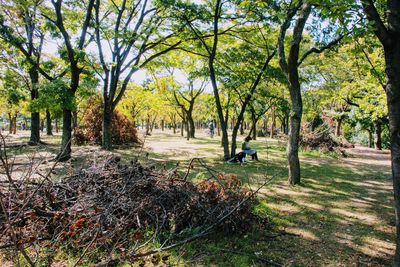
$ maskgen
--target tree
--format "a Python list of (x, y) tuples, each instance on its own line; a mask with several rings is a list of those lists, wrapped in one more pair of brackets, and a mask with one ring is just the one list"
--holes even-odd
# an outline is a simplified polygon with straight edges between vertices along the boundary
[[(86, 39), (88, 34), (88, 30), (91, 20), (95, 0), (90, 0), (82, 2), (75, 1), (63, 3), (63, 0), (52, 0), (51, 3), (54, 9), (46, 8), (42, 14), (62, 37), (64, 46), (61, 55), (65, 60), (69, 68), (69, 72), (70, 78), (68, 87), (63, 92), (63, 123), (61, 149), (57, 157), (60, 161), (68, 160), (71, 156), (72, 121), (72, 109), (75, 94), (79, 87), (81, 75), (86, 65), (86, 59), (84, 49), (87, 44)], [(78, 14), (83, 14), (83, 16), (67, 16), (72, 14), (64, 11), (69, 9), (69, 5), (81, 7), (82, 12)], [(75, 32), (80, 32), (76, 46), (73, 42)]]
[[(287, 78), (290, 95), (291, 103), (289, 138), (287, 146), (287, 151), (289, 175), (289, 183), (293, 185), (300, 183), (300, 163), (298, 155), (299, 141), (301, 123), (303, 110), (303, 106), (301, 92), (301, 86), (299, 76), (299, 67), (310, 54), (315, 53), (321, 53), (335, 45), (344, 37), (340, 35), (333, 40), (319, 48), (312, 47), (300, 57), (300, 47), (302, 40), (306, 22), (311, 14), (312, 4), (306, 1), (302, 1), (300, 0), (289, 6), (286, 17), (280, 28), (280, 33), (278, 38), (279, 60), (281, 68)], [(285, 46), (286, 33), (290, 26), (292, 20), (296, 15), (298, 14), (293, 30), (288, 56), (286, 59)]]
[[(36, 100), (38, 97), (39, 72), (47, 78), (51, 78), (40, 68), (44, 38), (44, 34), (42, 31), (42, 22), (39, 18), (39, 7), (43, 2), (39, 0), (26, 1), (18, 0), (13, 1), (5, 0), (1, 1), (3, 15), (0, 15), (0, 37), (11, 46), (17, 49), (22, 55), (25, 61), (26, 66), (30, 79), (30, 84), (29, 88), (31, 100)], [(29, 144), (34, 145), (40, 142), (40, 115), (38, 110), (32, 110), (31, 115), (31, 132)]]
[(391, 152), (392, 174), (394, 189), (394, 193), (396, 217), (396, 230), (397, 234), (396, 243), (396, 250), (394, 262), (395, 266), (400, 266), (400, 75), (400, 13), (400, 0), (391, 0), (386, 2), (386, 6), (384, 12), (385, 15), (383, 19), (372, 0), (361, 0), (363, 10), (375, 34), (381, 43), (384, 50), (386, 67), (385, 71), (387, 80), (385, 86), (389, 115), (389, 123), (391, 139)]
[(22, 104), (27, 96), (24, 93), (24, 89), (26, 85), (20, 75), (11, 69), (6, 69), (3, 75), (0, 76), (1, 81), (0, 90), (0, 95), (4, 102), (0, 111), (1, 113), (5, 113), (8, 117), (9, 123), (9, 134), (16, 134), (17, 124), (17, 116), (23, 108)]
[[(99, 74), (103, 82), (103, 97), (104, 101), (103, 124), (103, 140), (102, 147), (108, 150), (112, 149), (111, 136), (111, 123), (112, 113), (121, 99), (133, 74), (144, 67), (155, 58), (170, 51), (179, 45), (181, 41), (175, 41), (173, 38), (176, 34), (166, 16), (167, 8), (156, 1), (147, 1), (123, 0), (120, 2), (96, 0), (94, 8), (95, 10), (95, 39), (102, 73)], [(108, 49), (103, 44), (108, 43)], [(110, 58), (106, 57), (110, 54)]]

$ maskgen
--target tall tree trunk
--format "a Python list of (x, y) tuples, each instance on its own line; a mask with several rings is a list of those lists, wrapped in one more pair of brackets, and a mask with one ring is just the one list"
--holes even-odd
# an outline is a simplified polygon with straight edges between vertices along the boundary
[[(287, 154), (289, 166), (289, 183), (293, 185), (300, 183), (300, 163), (298, 155), (299, 143), (300, 128), (302, 115), (302, 103), (301, 96), (293, 96), (292, 101), (292, 111), (291, 115), (289, 132), (289, 136), (287, 147)], [(297, 93), (300, 94), (300, 91)]]
[(193, 118), (191, 114), (189, 115), (188, 113), (188, 129), (189, 137), (191, 138), (195, 138), (195, 124)]
[(190, 138), (190, 131), (191, 131), (190, 127), (188, 114), (187, 114), (185, 127), (186, 131), (186, 139), (189, 140)]
[(286, 59), (284, 45), (285, 35), (287, 30), (290, 26), (290, 21), (295, 15), (297, 11), (296, 9), (290, 10), (284, 24), (282, 24), (278, 40), (279, 54), (279, 61), (281, 68), (286, 75), (289, 83), (289, 87), (291, 103), (292, 104), (290, 118), (290, 126), (287, 147), (287, 152), (289, 175), (289, 183), (293, 185), (300, 183), (300, 163), (298, 155), (300, 130), (302, 115), (302, 109), (303, 107), (302, 102), (298, 68), (299, 64), (299, 54), (302, 37), (305, 24), (311, 12), (311, 4), (307, 3), (303, 3), (294, 27), (292, 40), (290, 46), (290, 50), (287, 62)]
[(74, 110), (72, 114), (73, 114), (72, 125), (72, 129), (73, 129), (77, 128), (78, 124), (78, 114), (77, 110)]
[(103, 113), (102, 130), (102, 135), (103, 133), (102, 140), (102, 148), (106, 150), (112, 150), (112, 112), (113, 114), (112, 108), (110, 104), (106, 104), (105, 100)]
[(47, 135), (53, 135), (52, 130), (52, 122), (51, 115), (48, 109), (46, 109), (46, 129)]
[(13, 131), (12, 129), (14, 135), (15, 134), (17, 133), (17, 114), (15, 114), (13, 118)]
[(289, 131), (289, 114), (285, 114), (283, 122), (283, 127), (284, 131), (282, 132), (286, 135), (288, 135)]
[(271, 127), (270, 138), (272, 139), (274, 136), (275, 129), (276, 125), (276, 121), (275, 106), (273, 106), (272, 109), (272, 113), (271, 117), (272, 115), (271, 120), (272, 118)]
[(156, 123), (155, 124), (156, 120), (156, 117), (153, 117), (155, 118), (151, 121), (150, 128), (150, 132), (151, 134), (153, 130)]
[(335, 135), (339, 137), (340, 135), (341, 137), (341, 129), (343, 118), (341, 117), (339, 117), (336, 121)]
[(217, 120), (218, 122), (216, 126), (217, 130), (217, 136), (221, 136), (221, 130), (219, 120)]
[(150, 131), (150, 122), (151, 124), (149, 116), (147, 116), (146, 125), (146, 130), (145, 135), (149, 136), (150, 134), (151, 136)]
[(244, 135), (244, 127), (245, 121), (242, 121), (241, 125), (240, 123), (240, 135)]
[(163, 132), (164, 130), (164, 120), (161, 120), (161, 128)]
[(387, 7), (385, 14), (387, 21), (387, 25), (382, 21), (373, 1), (362, 0), (363, 9), (376, 35), (382, 44), (384, 49), (386, 67), (385, 71), (387, 78), (387, 82), (385, 88), (387, 98), (389, 118), (389, 123), (391, 146), (391, 155), (392, 175), (394, 191), (394, 196), (396, 223), (396, 249), (394, 263), (396, 267), (400, 266), (400, 74), (400, 16), (399, 12), (400, 8), (400, 0), (396, 0), (386, 1)]
[(219, 30), (218, 23), (220, 17), (222, 6), (221, 0), (217, 0), (215, 6), (213, 21), (213, 40), (212, 47), (210, 51), (209, 62), (208, 61), (209, 73), (216, 105), (217, 113), (220, 124), (222, 135), (221, 143), (223, 147), (224, 153), (224, 159), (227, 160), (230, 158), (229, 143), (227, 127), (227, 117), (225, 120), (223, 110), (221, 103), (219, 92), (216, 79), (216, 75), (214, 65), (214, 63), (217, 51)]
[[(37, 145), (40, 141), (40, 113), (36, 111), (32, 111), (34, 112), (31, 112), (31, 127), (29, 145)], [(31, 68), (29, 71), (30, 78), (31, 82), (31, 99), (32, 101), (38, 98), (39, 94), (37, 89), (39, 80), (39, 74), (36, 68)]]
[(59, 131), (59, 122), (58, 124), (59, 120), (57, 117), (55, 120), (55, 129), (57, 134)]
[(186, 124), (185, 120), (182, 120), (181, 125), (180, 123), (181, 137), (185, 136), (184, 135), (184, 125)]
[(43, 132), (44, 130), (44, 119), (41, 119), (40, 122), (40, 131)]
[(175, 117), (174, 116), (172, 123), (173, 129), (173, 133), (176, 134), (176, 131), (177, 125)]
[(367, 129), (368, 135), (368, 146), (370, 149), (373, 145), (373, 140), (372, 142), (373, 138), (372, 135), (372, 131), (371, 129)]
[(381, 122), (379, 120), (375, 120), (374, 123), (374, 146), (376, 150), (382, 150), (381, 139)]
[[(392, 174), (394, 189), (395, 208), (396, 216), (396, 228), (397, 236), (396, 241), (395, 266), (400, 266), (400, 74), (400, 21), (399, 24), (399, 32), (393, 39), (393, 45), (385, 48), (386, 73), (387, 77), (386, 92), (389, 115), (389, 122), (391, 146), (391, 156)], [(400, 3), (399, 1), (397, 8), (400, 8)]]
[(13, 121), (13, 117), (11, 113), (8, 113), (9, 121), (9, 134), (12, 134), (12, 130), (13, 126), (12, 128)]
[(24, 125), (25, 125), (23, 130), (27, 130), (28, 126), (28, 121), (27, 117), (24, 116)]
[(265, 116), (263, 120), (263, 125), (262, 126), (263, 132), (267, 137), (267, 129), (268, 131), (267, 122), (267, 117)]
[(257, 121), (256, 116), (254, 112), (252, 112), (252, 131), (253, 129), (252, 134), (253, 135), (252, 138), (254, 140), (258, 139), (257, 138)]
[(63, 120), (62, 135), (61, 146), (61, 150), (57, 157), (57, 159), (61, 161), (65, 161), (71, 158), (71, 149), (72, 127), (71, 129), (72, 121), (72, 111), (68, 109), (63, 109)]

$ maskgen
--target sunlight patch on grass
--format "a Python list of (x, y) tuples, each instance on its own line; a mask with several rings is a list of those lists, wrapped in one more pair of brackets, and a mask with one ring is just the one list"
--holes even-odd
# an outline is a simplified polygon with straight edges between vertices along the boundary
[(315, 235), (315, 234), (310, 231), (303, 228), (292, 227), (288, 227), (284, 229), (286, 230), (286, 232), (293, 234), (298, 235), (305, 239), (313, 241), (318, 241), (321, 239)]
[(367, 236), (363, 238), (363, 245), (357, 249), (363, 253), (374, 257), (386, 257), (391, 256), (395, 248), (395, 245), (391, 242), (379, 239), (375, 237), (371, 236)]
[(328, 211), (335, 215), (343, 216), (350, 221), (357, 222), (357, 223), (361, 221), (366, 224), (371, 225), (381, 222), (381, 221), (378, 217), (373, 214), (369, 213), (366, 213), (362, 211), (350, 211), (343, 209), (333, 208)]

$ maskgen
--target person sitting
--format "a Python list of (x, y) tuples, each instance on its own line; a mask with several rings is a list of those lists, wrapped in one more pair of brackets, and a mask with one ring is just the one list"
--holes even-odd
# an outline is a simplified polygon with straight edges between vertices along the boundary
[(251, 137), (249, 136), (247, 136), (244, 140), (243, 145), (242, 143), (242, 148), (243, 152), (247, 155), (251, 155), (252, 159), (258, 161), (257, 151), (255, 149), (251, 149), (250, 144)]

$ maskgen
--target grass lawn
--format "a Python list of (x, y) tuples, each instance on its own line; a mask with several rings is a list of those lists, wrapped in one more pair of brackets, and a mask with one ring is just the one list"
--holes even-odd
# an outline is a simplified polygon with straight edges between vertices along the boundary
[[(193, 157), (202, 157), (209, 167), (219, 171), (236, 174), (245, 184), (254, 188), (264, 180), (265, 176), (274, 177), (273, 182), (260, 191), (257, 204), (254, 208), (259, 214), (267, 216), (270, 222), (269, 227), (253, 230), (248, 233), (225, 236), (218, 234), (199, 240), (167, 253), (169, 264), (187, 266), (269, 266), (274, 263), (285, 266), (390, 266), (395, 248), (395, 237), (393, 201), (389, 155), (387, 151), (379, 153), (365, 147), (347, 150), (348, 158), (339, 158), (332, 154), (329, 155), (306, 151), (301, 151), (301, 162), (302, 184), (298, 186), (289, 186), (287, 182), (287, 165), (285, 157), (285, 142), (262, 138), (250, 142), (258, 151), (260, 162), (250, 161), (244, 165), (223, 163), (221, 159), (223, 153), (218, 137), (210, 138), (202, 132), (197, 133), (198, 138), (189, 141), (169, 131), (158, 131), (146, 138), (143, 148), (135, 148), (115, 149), (114, 153), (119, 154), (126, 161), (138, 155), (141, 160), (160, 169), (174, 166), (178, 163), (184, 168)], [(72, 162), (75, 166), (83, 163), (80, 159), (94, 159), (103, 152), (97, 147), (74, 148), (74, 157), (79, 159)], [(46, 140), (46, 136), (44, 140), (53, 145), (47, 146), (47, 158), (58, 150), (59, 138), (53, 137)], [(204, 169), (196, 165), (190, 178), (195, 180)], [(27, 148), (19, 154), (20, 160), (29, 150), (32, 154), (32, 148)], [(154, 265), (162, 265), (162, 260), (155, 255)], [(26, 135), (13, 141), (18, 142), (25, 140)], [(243, 137), (238, 137), (240, 146)]]

